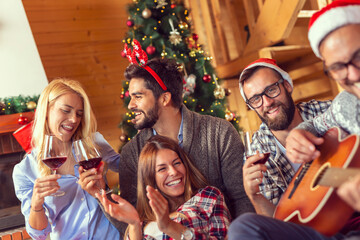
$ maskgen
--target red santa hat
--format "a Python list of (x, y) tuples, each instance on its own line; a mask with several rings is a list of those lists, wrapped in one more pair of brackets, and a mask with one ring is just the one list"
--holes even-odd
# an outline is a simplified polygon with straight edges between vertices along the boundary
[(308, 38), (313, 51), (317, 57), (321, 58), (319, 50), (319, 45), (324, 38), (330, 33), (335, 30), (345, 25), (352, 24), (360, 24), (360, 0), (336, 0), (312, 15), (309, 23), (309, 27)]
[(246, 101), (246, 98), (243, 89), (242, 83), (244, 75), (245, 72), (252, 68), (260, 66), (270, 68), (274, 70), (280, 74), (284, 80), (286, 80), (293, 88), (293, 83), (291, 78), (288, 73), (283, 70), (277, 65), (275, 60), (273, 59), (265, 58), (261, 58), (257, 60), (248, 65), (242, 72), (239, 79), (239, 86), (240, 92), (244, 100)]

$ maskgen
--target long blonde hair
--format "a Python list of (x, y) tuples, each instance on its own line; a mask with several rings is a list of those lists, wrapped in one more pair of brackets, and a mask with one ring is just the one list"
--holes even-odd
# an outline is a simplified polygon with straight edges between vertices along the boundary
[[(139, 159), (138, 168), (137, 191), (137, 209), (141, 221), (155, 221), (156, 218), (149, 204), (146, 194), (146, 186), (149, 185), (155, 188), (157, 188), (155, 177), (156, 171), (155, 169), (156, 165), (156, 156), (160, 149), (168, 149), (177, 153), (183, 164), (186, 170), (186, 175), (184, 195), (185, 202), (195, 195), (198, 190), (207, 186), (208, 185), (205, 179), (198, 169), (195, 167), (181, 147), (174, 141), (166, 137), (158, 135), (156, 135), (150, 138), (142, 150)], [(166, 199), (168, 197), (163, 194)]]
[(47, 118), (49, 107), (53, 105), (58, 98), (63, 95), (69, 93), (74, 93), (79, 95), (83, 101), (84, 112), (80, 124), (72, 137), (73, 140), (89, 137), (89, 140), (85, 144), (86, 149), (94, 147), (93, 138), (97, 128), (97, 124), (95, 116), (91, 108), (90, 102), (84, 90), (78, 81), (62, 78), (58, 78), (50, 82), (45, 88), (41, 94), (38, 102), (34, 120), (32, 140), (32, 147), (38, 152), (36, 157), (39, 170), (43, 176), (51, 174), (51, 170), (42, 162), (44, 155), (43, 149), (45, 144), (44, 137), (46, 134), (50, 134), (50, 130)]

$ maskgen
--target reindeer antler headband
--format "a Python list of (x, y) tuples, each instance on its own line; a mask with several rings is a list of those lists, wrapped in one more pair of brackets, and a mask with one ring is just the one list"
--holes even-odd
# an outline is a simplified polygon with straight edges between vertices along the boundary
[[(166, 92), (167, 88), (164, 83), (161, 79), (153, 69), (146, 65), (148, 60), (147, 54), (145, 52), (141, 47), (140, 43), (135, 39), (133, 41), (133, 51), (131, 51), (131, 47), (130, 49), (126, 43), (125, 42), (124, 51), (130, 63), (135, 64), (143, 68), (149, 72), (154, 78), (158, 83), (163, 90)], [(135, 59), (138, 58), (139, 62)]]

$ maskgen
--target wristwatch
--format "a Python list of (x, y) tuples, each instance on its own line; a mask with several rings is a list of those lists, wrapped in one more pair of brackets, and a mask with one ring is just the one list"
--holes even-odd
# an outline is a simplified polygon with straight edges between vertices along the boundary
[(193, 230), (189, 228), (186, 228), (181, 234), (181, 240), (192, 240), (194, 236)]

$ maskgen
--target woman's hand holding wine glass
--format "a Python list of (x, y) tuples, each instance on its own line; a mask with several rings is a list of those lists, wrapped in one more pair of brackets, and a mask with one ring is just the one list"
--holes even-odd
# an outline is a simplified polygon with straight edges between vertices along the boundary
[[(67, 152), (68, 154), (67, 148), (65, 144), (62, 140), (58, 138), (54, 135), (45, 135), (45, 143), (43, 163), (51, 169), (54, 175), (56, 175), (56, 170), (62, 166), (65, 162), (67, 158)], [(66, 193), (60, 190), (59, 190), (51, 194), (51, 196), (62, 196)], [(59, 178), (58, 174), (57, 177), (53, 177), (49, 179), (45, 179), (46, 180), (50, 181), (50, 185), (50, 187), (55, 185), (51, 182), (51, 181), (55, 179), (56, 180), (60, 178), (61, 176)], [(44, 179), (40, 179), (37, 181), (43, 181)], [(58, 183), (56, 187), (59, 187)], [(42, 186), (44, 185), (43, 183)]]
[(80, 164), (79, 171), (79, 180), (78, 182), (82, 188), (95, 198), (95, 193), (104, 190), (106, 185), (103, 176), (105, 163), (101, 162), (102, 158), (95, 145), (90, 148), (86, 146), (85, 142), (93, 144), (89, 137), (88, 139), (83, 139), (75, 141), (74, 142), (75, 160)]

